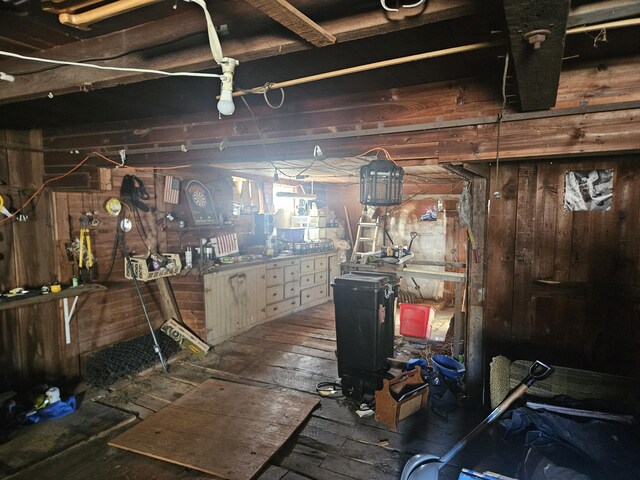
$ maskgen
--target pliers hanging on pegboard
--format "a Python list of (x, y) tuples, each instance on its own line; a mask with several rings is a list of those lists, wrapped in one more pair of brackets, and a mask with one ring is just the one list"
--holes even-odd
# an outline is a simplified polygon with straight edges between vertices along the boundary
[[(82, 215), (80, 218), (80, 239), (78, 265), (82, 269), (85, 265), (90, 271), (93, 266), (93, 256), (91, 246), (91, 240), (89, 230), (90, 221), (87, 215)], [(86, 255), (86, 266), (85, 263), (85, 253)]]

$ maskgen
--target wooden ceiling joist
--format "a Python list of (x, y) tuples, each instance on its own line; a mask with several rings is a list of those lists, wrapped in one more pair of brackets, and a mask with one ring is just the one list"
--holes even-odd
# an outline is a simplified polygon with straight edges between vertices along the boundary
[[(104, 65), (174, 71), (199, 71), (216, 66), (206, 43), (193, 47), (167, 53), (167, 47), (176, 35), (181, 38), (206, 31), (206, 25), (200, 11), (194, 10), (106, 35), (92, 38), (38, 52), (37, 56), (81, 62), (85, 60), (104, 57), (114, 59), (98, 62)], [(149, 74), (85, 69), (81, 71), (76, 67), (60, 67), (36, 73), (23, 75), (14, 83), (1, 85), (0, 94), (0, 104), (45, 97), (50, 93), (56, 95), (77, 92), (84, 83), (92, 89), (96, 89), (139, 82), (155, 77)], [(325, 22), (322, 27), (333, 33), (339, 43), (400, 31), (432, 23), (479, 13), (483, 4), (477, 0), (433, 0), (420, 17), (405, 21), (388, 21), (382, 10), (365, 12)], [(248, 39), (222, 39), (224, 54), (244, 62), (313, 48), (306, 40), (289, 38), (273, 33), (260, 33)], [(27, 61), (3, 60), (0, 64), (0, 71), (10, 74), (17, 71), (41, 70), (42, 66)], [(160, 44), (164, 46), (162, 54), (152, 55), (154, 46)]]
[(571, 8), (567, 25), (567, 28), (584, 25), (606, 22), (633, 17), (640, 15), (640, 3), (636, 0), (605, 0), (598, 2), (579, 6)]
[(288, 2), (284, 0), (247, 0), (247, 2), (264, 13), (302, 38), (317, 47), (322, 47), (336, 43), (336, 37), (302, 13)]
[(521, 109), (525, 111), (542, 110), (551, 108), (555, 105), (563, 55), (570, 0), (504, 0), (504, 11), (509, 33), (509, 37), (518, 88), (518, 93)]

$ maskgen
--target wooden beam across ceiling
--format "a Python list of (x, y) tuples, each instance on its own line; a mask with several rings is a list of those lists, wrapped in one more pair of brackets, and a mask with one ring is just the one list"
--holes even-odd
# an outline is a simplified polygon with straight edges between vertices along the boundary
[(626, 18), (634, 17), (640, 15), (640, 3), (636, 0), (606, 0), (598, 2), (579, 6), (571, 8), (567, 25), (567, 28), (578, 26), (611, 21)]
[(519, 100), (522, 111), (542, 110), (551, 108), (555, 105), (563, 55), (570, 0), (504, 0), (504, 11), (509, 33), (510, 46), (515, 68)]
[(336, 37), (308, 17), (288, 2), (284, 0), (247, 0), (247, 2), (290, 30), (305, 40), (317, 47), (322, 47), (336, 43)]
[[(101, 65), (173, 71), (199, 71), (216, 67), (205, 39), (196, 46), (167, 52), (170, 42), (207, 31), (201, 12), (195, 9), (186, 12), (110, 34), (81, 41), (39, 52), (37, 56), (81, 62), (90, 60)], [(157, 77), (149, 74), (88, 69), (66, 66), (42, 71), (42, 66), (29, 61), (12, 60), (0, 61), (0, 71), (10, 74), (35, 70), (35, 73), (17, 76), (15, 82), (4, 84), (0, 90), (0, 104), (45, 97), (49, 94), (60, 95), (79, 91), (84, 83), (90, 90), (133, 83)], [(419, 17), (398, 21), (389, 21), (380, 9), (338, 18), (323, 22), (323, 28), (335, 35), (337, 42), (345, 42), (395, 32), (428, 24), (480, 13), (484, 5), (478, 0), (433, 0)], [(222, 39), (223, 54), (245, 62), (313, 48), (307, 41), (273, 33), (259, 33), (246, 38)], [(159, 51), (153, 50), (158, 44), (163, 46)], [(94, 59), (109, 58), (103, 61)]]

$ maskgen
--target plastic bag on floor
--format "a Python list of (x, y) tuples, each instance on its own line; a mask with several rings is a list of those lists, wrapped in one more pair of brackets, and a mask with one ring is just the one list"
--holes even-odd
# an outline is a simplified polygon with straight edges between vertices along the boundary
[(75, 412), (76, 408), (76, 401), (75, 396), (71, 396), (65, 401), (61, 400), (49, 405), (42, 409), (36, 411), (32, 414), (27, 414), (24, 423), (27, 424), (37, 423), (41, 421), (63, 417)]

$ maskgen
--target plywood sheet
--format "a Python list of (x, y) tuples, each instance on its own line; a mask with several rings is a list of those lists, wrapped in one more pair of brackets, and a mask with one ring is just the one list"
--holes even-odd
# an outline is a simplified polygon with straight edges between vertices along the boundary
[(314, 398), (258, 387), (211, 379), (111, 441), (110, 445), (233, 480), (252, 478), (286, 441), (310, 413), (319, 402)]

